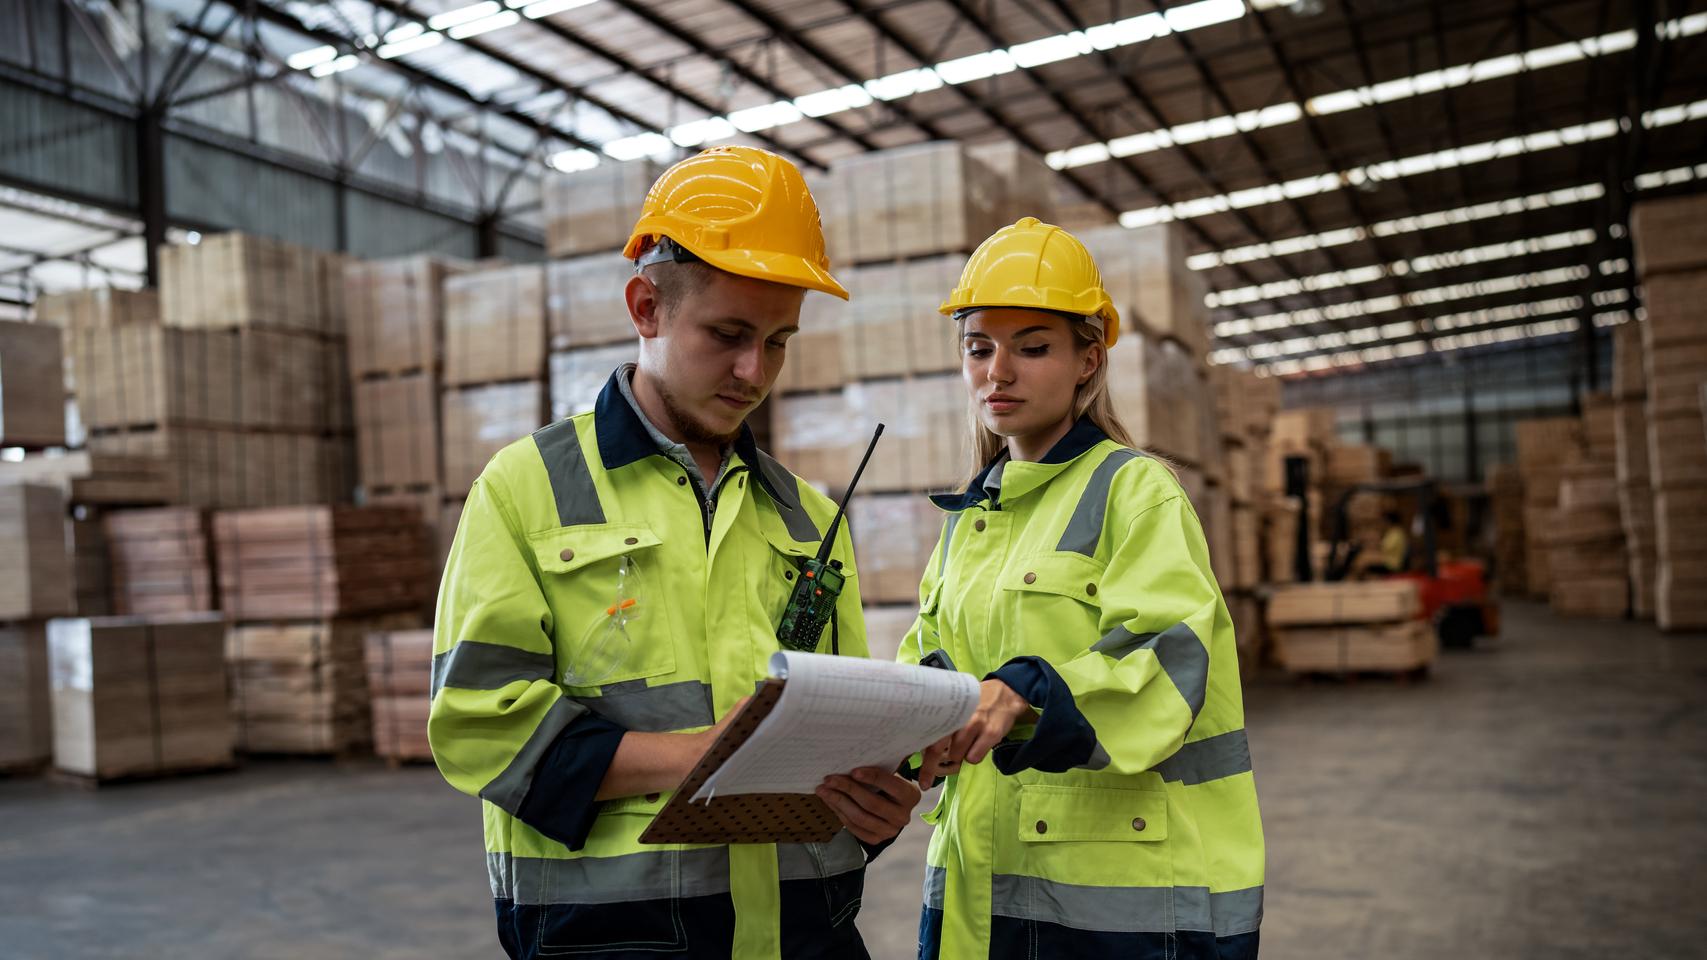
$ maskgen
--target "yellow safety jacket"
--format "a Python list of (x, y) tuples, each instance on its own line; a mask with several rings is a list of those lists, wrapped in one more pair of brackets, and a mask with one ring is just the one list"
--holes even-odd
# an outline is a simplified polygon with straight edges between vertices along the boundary
[(1255, 957), (1262, 905), (1264, 847), (1244, 722), (1232, 621), (1213, 576), (1198, 517), (1166, 465), (1118, 445), (1082, 419), (1041, 462), (997, 461), (962, 494), (932, 498), (949, 513), (921, 587), (921, 611), (898, 656), (909, 662), (941, 649), (960, 671), (1001, 678), (1041, 710), (1034, 727), (1022, 727), (987, 760), (949, 777), (937, 806), (925, 819), (936, 825), (927, 859), (920, 957)]
[[(865, 957), (855, 925), (867, 853), (845, 830), (827, 845), (642, 845), (637, 839), (669, 793), (598, 802), (592, 799), (624, 731), (694, 731), (710, 726), (767, 675), (767, 660), (779, 647), (775, 632), (802, 559), (816, 552), (835, 505), (757, 449), (744, 431), (714, 489), (702, 491), (683, 465), (663, 452), (627, 393), (624, 367), (606, 384), (594, 411), (554, 423), (498, 452), (472, 488), (448, 560), (438, 601), (429, 736), (437, 765), (453, 787), (482, 799), (488, 868), (503, 945), (512, 956), (608, 957), (663, 951), (696, 957)], [(833, 628), (826, 630), (819, 651), (865, 656), (866, 644), (854, 558), (843, 534), (833, 554), (848, 576)]]

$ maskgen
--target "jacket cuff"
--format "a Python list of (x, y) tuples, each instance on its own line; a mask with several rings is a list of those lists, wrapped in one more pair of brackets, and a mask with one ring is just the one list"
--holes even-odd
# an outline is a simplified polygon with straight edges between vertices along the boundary
[(871, 844), (856, 837), (859, 843), (864, 850), (867, 864), (872, 862), (886, 849), (898, 839), (899, 834), (876, 844)]
[(531, 784), (516, 813), (518, 819), (546, 837), (564, 844), (573, 851), (584, 847), (602, 803), (594, 799), (626, 730), (606, 719), (590, 713), (578, 718), (561, 732), (535, 768)]
[(1041, 712), (1030, 740), (999, 743), (992, 751), (992, 761), (1001, 773), (1011, 775), (1027, 769), (1056, 773), (1085, 765), (1092, 759), (1097, 748), (1096, 732), (1079, 710), (1067, 685), (1051, 665), (1040, 657), (1026, 656), (1012, 659), (984, 678), (1001, 680)]

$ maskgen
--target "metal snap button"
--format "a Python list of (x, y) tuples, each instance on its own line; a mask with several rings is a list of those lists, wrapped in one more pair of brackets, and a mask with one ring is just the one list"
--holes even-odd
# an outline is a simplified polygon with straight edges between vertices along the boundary
[(688, 481), (686, 475), (677, 477), (677, 485), (686, 485)]
[(1135, 831), (1141, 832), (1146, 829), (1147, 825), (1146, 821), (1141, 817), (1137, 817), (1132, 820), (1132, 826)]
[(657, 802), (661, 797), (661, 793), (651, 793), (645, 795), (644, 800), (649, 803)]
[(1035, 823), (1035, 829), (1038, 834), (1045, 834), (1047, 831), (1047, 822), (1040, 820)]
[(975, 531), (981, 532), (986, 529), (986, 520), (980, 519), (974, 522), (974, 527)]
[(560, 553), (560, 559), (565, 562), (572, 561), (575, 555), (573, 549), (563, 549)]
[(1097, 592), (1097, 587), (1095, 583), (1089, 583), (1086, 587), (1086, 593), (1091, 596), (1095, 596)]
[(625, 544), (630, 545), (634, 545), (638, 543), (638, 539), (634, 537), (630, 537), (625, 539)]
[(1034, 584), (1037, 578), (1035, 572), (1027, 572), (1023, 579), (1026, 584)]

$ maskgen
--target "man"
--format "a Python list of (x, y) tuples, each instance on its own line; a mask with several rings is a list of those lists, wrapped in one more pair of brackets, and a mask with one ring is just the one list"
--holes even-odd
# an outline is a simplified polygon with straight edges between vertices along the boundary
[[(774, 384), (808, 289), (848, 297), (828, 271), (818, 212), (798, 170), (781, 157), (746, 146), (707, 150), (667, 170), (652, 188), (624, 254), (637, 263), (624, 295), (640, 341), (639, 363), (615, 371), (592, 411), (552, 424), (498, 452), (472, 488), (446, 567), (438, 603), (430, 737), (437, 764), (450, 784), (483, 800), (487, 858), (502, 945), (510, 956), (626, 957), (669, 952), (695, 957), (865, 957), (855, 923), (866, 860), (898, 833), (918, 799), (918, 787), (887, 771), (863, 770), (831, 779), (819, 792), (848, 826), (831, 843), (681, 847), (641, 845), (639, 835), (767, 669), (776, 629), (803, 558), (815, 553), (835, 506), (755, 447), (744, 421)], [(866, 649), (854, 558), (844, 535), (834, 549), (848, 582), (818, 650), (864, 656)]]

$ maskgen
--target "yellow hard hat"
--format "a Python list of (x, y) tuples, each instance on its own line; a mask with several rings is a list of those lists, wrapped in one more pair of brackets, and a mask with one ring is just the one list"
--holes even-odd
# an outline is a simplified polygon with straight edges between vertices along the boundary
[(990, 307), (1014, 307), (1038, 309), (1085, 319), (1102, 329), (1104, 346), (1113, 346), (1119, 336), (1119, 314), (1104, 286), (1094, 259), (1082, 243), (1066, 230), (1029, 216), (997, 231), (980, 245), (967, 262), (958, 285), (939, 309), (944, 315), (959, 316), (974, 309)]
[(748, 146), (716, 146), (679, 162), (664, 172), (648, 191), (641, 214), (624, 249), (624, 256), (639, 263), (641, 256), (661, 246), (666, 259), (699, 260), (732, 274), (817, 290), (848, 300), (849, 292), (830, 275), (819, 211), (799, 170), (789, 161), (771, 152)]

